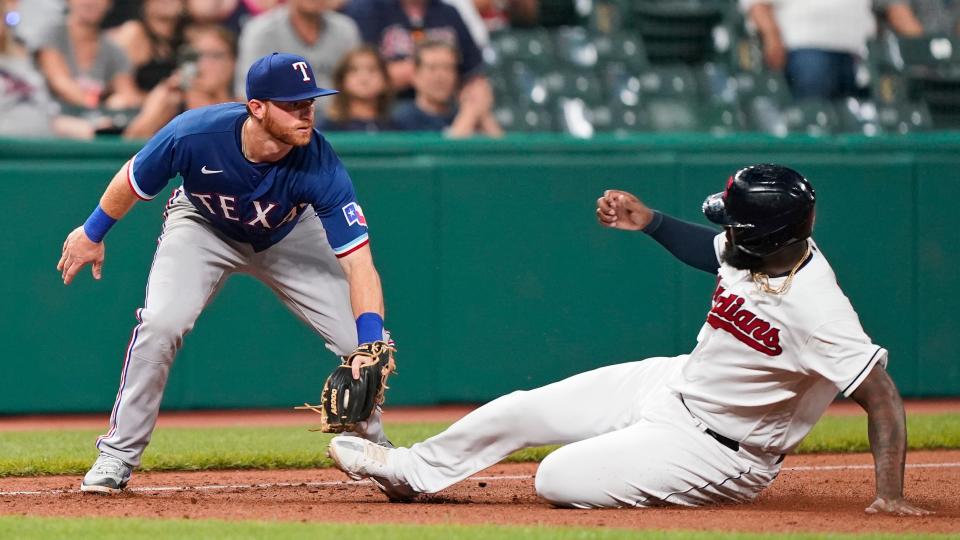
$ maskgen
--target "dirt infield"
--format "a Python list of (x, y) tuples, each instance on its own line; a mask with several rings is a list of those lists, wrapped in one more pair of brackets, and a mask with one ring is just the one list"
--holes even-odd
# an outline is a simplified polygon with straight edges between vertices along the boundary
[[(872, 458), (869, 454), (788, 456), (779, 479), (757, 502), (746, 505), (686, 509), (560, 510), (537, 499), (532, 485), (536, 464), (500, 464), (437, 495), (427, 496), (413, 504), (390, 504), (370, 483), (349, 481), (337, 470), (227, 471), (163, 473), (136, 473), (126, 493), (116, 496), (84, 495), (78, 491), (80, 476), (24, 478), (0, 478), (0, 514), (43, 516), (126, 516), (199, 519), (206, 518), (372, 523), (544, 524), (565, 526), (770, 532), (909, 532), (960, 533), (960, 500), (955, 491), (960, 482), (960, 451), (910, 452), (906, 480), (908, 497), (917, 504), (936, 511), (936, 515), (920, 518), (866, 515), (862, 509), (871, 502), (874, 488)], [(267, 425), (309, 424), (315, 422), (311, 415), (280, 411), (238, 411), (198, 413), (162, 413), (160, 426)], [(0, 417), (0, 430), (104, 427), (103, 415), (60, 417)], [(469, 406), (431, 409), (395, 409), (386, 413), (387, 422), (455, 420), (470, 410)], [(960, 411), (957, 401), (908, 403), (908, 413)], [(827, 413), (843, 415), (856, 412), (842, 403)]]
[(369, 483), (350, 482), (336, 470), (266, 471), (235, 471), (135, 474), (127, 492), (118, 496), (84, 495), (77, 490), (80, 476), (0, 479), (0, 513), (39, 516), (127, 516), (198, 519), (205, 518), (377, 523), (543, 524), (564, 526), (776, 532), (960, 532), (960, 501), (954, 488), (960, 484), (960, 451), (911, 452), (907, 473), (907, 493), (911, 500), (938, 513), (922, 519), (864, 515), (863, 508), (870, 502), (873, 488), (872, 458), (866, 454), (791, 456), (785, 462), (785, 468), (772, 487), (754, 504), (690, 509), (557, 510), (537, 499), (533, 486), (534, 464), (505, 464), (494, 467), (446, 491), (411, 504), (391, 504)]

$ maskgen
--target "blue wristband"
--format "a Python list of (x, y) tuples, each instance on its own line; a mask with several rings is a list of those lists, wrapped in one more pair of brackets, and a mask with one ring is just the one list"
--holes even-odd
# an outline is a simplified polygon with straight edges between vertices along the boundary
[(361, 344), (369, 343), (383, 339), (383, 319), (379, 314), (372, 312), (365, 312), (356, 319), (356, 325), (358, 337), (358, 343)]
[(96, 243), (101, 242), (109, 230), (117, 221), (104, 212), (102, 208), (98, 205), (91, 215), (87, 219), (83, 226), (84, 231), (90, 240)]

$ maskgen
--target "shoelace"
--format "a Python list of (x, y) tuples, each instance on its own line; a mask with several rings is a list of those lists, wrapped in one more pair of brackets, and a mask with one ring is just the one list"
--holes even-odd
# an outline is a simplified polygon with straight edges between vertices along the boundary
[(119, 474), (122, 470), (124, 466), (123, 462), (117, 458), (109, 457), (105, 457), (99, 461), (96, 467), (96, 472), (104, 474)]

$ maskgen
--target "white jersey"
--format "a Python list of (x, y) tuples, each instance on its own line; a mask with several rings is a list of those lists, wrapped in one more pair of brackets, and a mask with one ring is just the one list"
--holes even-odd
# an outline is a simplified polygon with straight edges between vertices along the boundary
[[(689, 411), (716, 432), (748, 446), (772, 453), (787, 453), (803, 439), (839, 392), (848, 397), (863, 381), (877, 362), (886, 367), (887, 351), (873, 343), (864, 331), (851, 304), (838, 285), (834, 272), (813, 241), (809, 239), (812, 257), (796, 274), (788, 291), (781, 295), (760, 292), (750, 272), (721, 263), (718, 284), (707, 319), (697, 338), (698, 344), (690, 354), (679, 377), (672, 382), (671, 389), (681, 395)], [(713, 242), (719, 258), (726, 244), (725, 234), (719, 234)], [(771, 278), (770, 285), (777, 288), (787, 278)]]

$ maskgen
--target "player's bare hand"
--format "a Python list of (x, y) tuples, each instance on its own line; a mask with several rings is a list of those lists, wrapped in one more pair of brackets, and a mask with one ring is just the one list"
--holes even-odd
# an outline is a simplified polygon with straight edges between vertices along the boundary
[(103, 242), (95, 243), (89, 239), (81, 226), (72, 231), (65, 240), (62, 250), (62, 255), (57, 266), (57, 270), (61, 271), (64, 284), (68, 285), (82, 268), (88, 264), (92, 264), (92, 276), (98, 280), (102, 278), (102, 268), (105, 255), (105, 248)]
[(596, 215), (600, 224), (607, 227), (628, 230), (640, 230), (647, 226), (653, 218), (653, 211), (649, 208), (635, 196), (627, 192), (619, 190), (606, 190), (603, 195), (597, 201)]
[(887, 513), (902, 516), (921, 516), (933, 514), (935, 512), (915, 506), (909, 503), (903, 498), (893, 499), (886, 499), (878, 497), (870, 506), (865, 509), (866, 514), (876, 514)]

